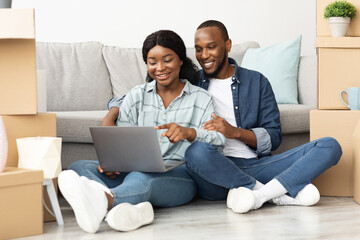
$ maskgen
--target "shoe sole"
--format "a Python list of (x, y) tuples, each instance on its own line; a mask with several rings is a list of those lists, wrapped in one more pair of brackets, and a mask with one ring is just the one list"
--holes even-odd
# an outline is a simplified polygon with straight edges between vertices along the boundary
[(122, 231), (131, 231), (139, 228), (144, 225), (150, 224), (154, 219), (154, 214), (152, 206), (149, 202), (145, 202), (134, 205), (127, 203), (123, 203), (118, 205), (111, 209), (106, 218), (106, 220), (110, 227), (115, 230)]
[(238, 213), (245, 213), (251, 210), (254, 205), (255, 201), (255, 198), (251, 190), (248, 189), (243, 187), (240, 187), (236, 189), (232, 189), (232, 193), (227, 196), (230, 197), (227, 201), (230, 205), (233, 212)]
[[(63, 171), (58, 178), (58, 182), (59, 188), (61, 192), (64, 197), (68, 202), (72, 208), (74, 212), (76, 220), (81, 229), (85, 231), (90, 233), (94, 233), (98, 230), (100, 223), (92, 221), (93, 217), (86, 209), (83, 202), (77, 197), (80, 192), (85, 191), (81, 187), (81, 180), (79, 175), (73, 171)], [(66, 187), (70, 185), (72, 187)]]

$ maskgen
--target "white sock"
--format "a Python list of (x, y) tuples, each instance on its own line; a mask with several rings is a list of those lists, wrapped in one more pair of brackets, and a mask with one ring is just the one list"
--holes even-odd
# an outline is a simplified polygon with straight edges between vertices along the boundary
[(261, 187), (259, 190), (254, 190), (254, 193), (256, 198), (254, 206), (255, 209), (258, 208), (263, 205), (263, 203), (267, 201), (285, 194), (287, 191), (279, 181), (275, 179), (273, 179)]
[(256, 180), (256, 183), (252, 190), (258, 190), (264, 186), (265, 185), (260, 182)]

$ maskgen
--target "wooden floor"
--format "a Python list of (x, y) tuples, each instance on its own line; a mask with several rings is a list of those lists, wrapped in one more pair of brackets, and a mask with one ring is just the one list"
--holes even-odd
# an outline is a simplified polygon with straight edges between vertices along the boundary
[(40, 239), (128, 239), (132, 240), (139, 239), (155, 239), (159, 240), (184, 239), (219, 239), (223, 240), (234, 239), (245, 239), (249, 240), (262, 239), (280, 240), (303, 239), (309, 240), (320, 239), (360, 239), (360, 205), (354, 202), (352, 198), (338, 197), (322, 197), (317, 205), (310, 207), (284, 206), (275, 206), (267, 203), (259, 210), (252, 211), (246, 214), (236, 214), (226, 208), (225, 201), (208, 201), (197, 199), (184, 206), (173, 208), (155, 208), (155, 220), (152, 224), (131, 232), (118, 232), (111, 229), (104, 221), (97, 234), (89, 234), (82, 231), (77, 224), (72, 210), (65, 200), (61, 198), (60, 203), (65, 225), (59, 228), (55, 222), (44, 223), (44, 235), (22, 238), (27, 240)]

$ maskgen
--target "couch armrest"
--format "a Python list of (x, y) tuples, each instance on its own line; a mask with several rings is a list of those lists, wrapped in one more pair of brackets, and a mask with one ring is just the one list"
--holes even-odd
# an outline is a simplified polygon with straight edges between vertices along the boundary
[(303, 104), (308, 105), (312, 108), (316, 108), (316, 81), (317, 83), (316, 76), (316, 70), (317, 66), (316, 61), (316, 55), (312, 56), (302, 56), (301, 55), (299, 64), (298, 85), (298, 96), (299, 104)]

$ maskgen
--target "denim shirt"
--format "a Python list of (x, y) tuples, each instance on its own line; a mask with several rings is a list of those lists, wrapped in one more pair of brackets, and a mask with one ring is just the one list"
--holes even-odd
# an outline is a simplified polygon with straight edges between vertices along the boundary
[[(282, 139), (281, 132), (280, 115), (274, 93), (268, 80), (261, 73), (243, 68), (238, 66), (235, 60), (231, 58), (228, 59), (230, 65), (235, 65), (235, 71), (232, 77), (231, 92), (232, 90), (234, 114), (237, 126), (246, 129), (253, 131), (256, 136), (257, 142), (257, 149), (254, 150), (258, 156), (270, 155), (271, 151), (277, 149), (281, 143)], [(210, 80), (205, 78), (203, 70), (200, 70), (198, 86), (206, 90), (209, 88)]]
[[(282, 139), (281, 133), (280, 114), (272, 88), (267, 78), (258, 72), (239, 67), (234, 59), (230, 58), (228, 60), (230, 64), (235, 66), (235, 71), (232, 80), (231, 88), (233, 99), (234, 112), (237, 126), (249, 130), (253, 131), (256, 136), (257, 142), (257, 149), (253, 149), (259, 157), (266, 155), (270, 155), (272, 151), (278, 148), (281, 143)], [(198, 86), (206, 90), (209, 88), (210, 80), (205, 78), (203, 69), (199, 74), (199, 79)], [(108, 104), (108, 109), (115, 107), (119, 107), (124, 97), (120, 99), (115, 97), (110, 100)]]

